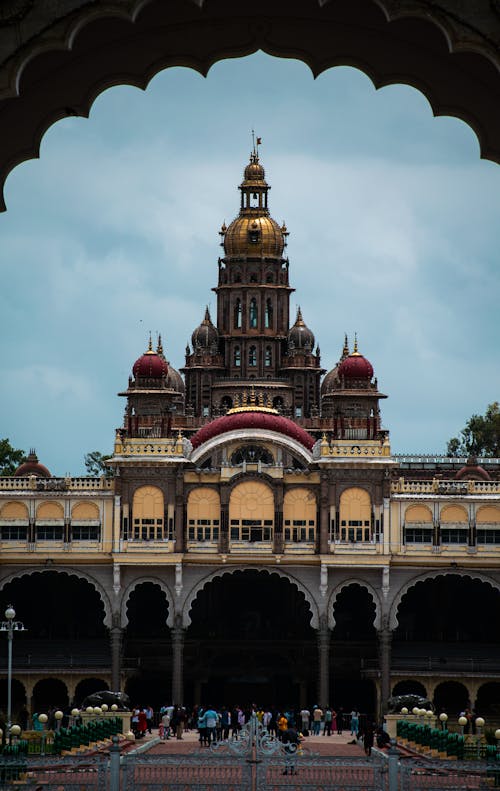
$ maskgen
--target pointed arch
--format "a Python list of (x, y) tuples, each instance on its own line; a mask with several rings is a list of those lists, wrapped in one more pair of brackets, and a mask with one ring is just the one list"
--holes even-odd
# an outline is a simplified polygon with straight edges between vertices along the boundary
[(416, 575), (406, 582), (394, 598), (389, 613), (389, 626), (391, 630), (397, 629), (399, 624), (398, 619), (398, 611), (404, 597), (416, 584), (441, 577), (452, 576), (458, 576), (486, 583), (499, 592), (500, 592), (500, 583), (490, 577), (486, 574), (469, 569), (465, 572), (462, 572), (458, 569), (448, 572), (443, 572), (443, 569), (435, 569)]
[(105, 615), (103, 623), (109, 629), (112, 625), (112, 607), (110, 599), (107, 592), (100, 582), (93, 576), (79, 569), (61, 566), (51, 566), (50, 568), (36, 567), (23, 569), (10, 574), (3, 579), (0, 583), (0, 590), (2, 590), (11, 582), (25, 576), (30, 576), (37, 573), (56, 573), (64, 574), (70, 577), (75, 577), (83, 580), (87, 582), (95, 589), (102, 601)]
[(374, 628), (378, 631), (382, 628), (382, 603), (378, 592), (374, 586), (364, 580), (357, 578), (350, 578), (345, 580), (335, 587), (329, 597), (327, 606), (328, 626), (332, 631), (335, 627), (334, 608), (337, 600), (342, 591), (352, 585), (357, 585), (366, 589), (371, 596), (375, 606), (375, 616), (373, 624)]
[(182, 614), (182, 624), (186, 629), (191, 623), (191, 611), (194, 601), (200, 592), (212, 581), (217, 578), (232, 574), (238, 571), (243, 572), (249, 570), (268, 573), (270, 575), (276, 575), (289, 581), (304, 597), (309, 606), (311, 614), (311, 620), (310, 624), (313, 629), (318, 629), (320, 623), (318, 606), (310, 590), (294, 576), (287, 571), (281, 569), (258, 566), (245, 565), (243, 566), (232, 566), (230, 569), (222, 567), (208, 574), (195, 585), (185, 599)]
[(130, 596), (134, 591), (138, 587), (144, 583), (150, 583), (159, 587), (166, 597), (168, 606), (168, 615), (166, 625), (171, 628), (174, 626), (175, 612), (175, 606), (174, 597), (168, 585), (161, 578), (153, 576), (143, 576), (131, 582), (123, 591), (120, 609), (120, 627), (125, 628), (128, 624), (127, 606)]

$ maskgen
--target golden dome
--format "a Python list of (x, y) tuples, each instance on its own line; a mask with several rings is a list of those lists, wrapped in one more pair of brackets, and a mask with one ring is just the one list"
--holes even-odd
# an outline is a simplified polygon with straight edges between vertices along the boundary
[(262, 257), (281, 258), (286, 244), (286, 239), (288, 232), (284, 223), (281, 228), (275, 220), (270, 216), (268, 206), (268, 193), (270, 188), (265, 179), (265, 170), (259, 161), (258, 152), (254, 149), (244, 171), (244, 178), (239, 188), (241, 192), (241, 204), (239, 216), (227, 227), (223, 225), (220, 232), (225, 253), (228, 257)]
[(273, 218), (265, 215), (256, 216), (240, 215), (228, 226), (224, 239), (224, 249), (227, 256), (260, 257), (282, 257), (285, 242), (283, 234), (279, 225)]

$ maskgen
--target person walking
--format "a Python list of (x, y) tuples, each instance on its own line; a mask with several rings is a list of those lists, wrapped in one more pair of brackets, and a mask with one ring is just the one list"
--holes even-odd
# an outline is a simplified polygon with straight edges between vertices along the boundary
[(351, 712), (350, 726), (351, 736), (357, 736), (359, 729), (359, 712), (354, 708)]
[(334, 713), (330, 707), (328, 706), (325, 711), (324, 718), (324, 722), (323, 735), (331, 736), (332, 731), (333, 715)]
[(310, 716), (311, 718), (310, 712), (305, 706), (300, 712), (301, 723), (302, 727), (302, 732), (306, 737), (309, 731), (310, 725)]
[(313, 710), (313, 735), (320, 735), (321, 724), (323, 717), (323, 711), (319, 706), (315, 706)]
[(204, 719), (206, 732), (206, 736), (209, 747), (212, 742), (215, 743), (216, 741), (216, 732), (218, 720), (218, 715), (216, 711), (210, 706), (205, 710)]

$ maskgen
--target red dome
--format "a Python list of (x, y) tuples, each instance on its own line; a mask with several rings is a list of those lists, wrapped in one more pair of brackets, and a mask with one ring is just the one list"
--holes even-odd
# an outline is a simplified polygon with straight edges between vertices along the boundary
[(347, 380), (371, 380), (374, 372), (371, 363), (363, 356), (358, 353), (353, 353), (346, 358), (341, 364), (338, 369), (338, 376)]
[(210, 439), (224, 433), (239, 429), (263, 429), (277, 432), (285, 435), (295, 440), (311, 451), (315, 442), (314, 438), (290, 419), (278, 415), (257, 411), (244, 411), (221, 417), (209, 423), (200, 429), (190, 440), (195, 449)]
[(135, 378), (159, 379), (163, 376), (167, 376), (169, 370), (168, 365), (162, 357), (153, 351), (149, 351), (144, 354), (135, 362), (132, 370)]
[(25, 462), (24, 462), (18, 467), (14, 473), (14, 476), (21, 477), (32, 475), (39, 477), (43, 477), (47, 478), (52, 477), (50, 472), (43, 464), (39, 463), (38, 458), (34, 450), (31, 450)]

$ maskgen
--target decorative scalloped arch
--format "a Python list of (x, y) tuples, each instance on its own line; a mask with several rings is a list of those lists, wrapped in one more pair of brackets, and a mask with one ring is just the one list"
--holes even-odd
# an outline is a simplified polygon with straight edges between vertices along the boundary
[(374, 627), (378, 632), (382, 627), (382, 604), (377, 590), (369, 583), (358, 578), (351, 578), (344, 581), (334, 588), (329, 598), (327, 608), (328, 626), (332, 631), (336, 624), (335, 619), (333, 614), (334, 606), (339, 595), (344, 589), (354, 584), (366, 588), (372, 597), (375, 607), (375, 612)]
[(488, 584), (494, 589), (500, 592), (500, 583), (487, 575), (483, 573), (470, 569), (463, 571), (459, 569), (454, 569), (450, 571), (443, 571), (443, 569), (435, 569), (415, 576), (403, 586), (393, 601), (389, 615), (389, 628), (394, 631), (398, 626), (398, 621), (397, 614), (403, 598), (410, 589), (414, 587), (417, 583), (440, 577), (451, 576), (457, 576), (472, 578)]
[(255, 570), (259, 572), (264, 572), (270, 575), (275, 574), (286, 579), (300, 591), (304, 596), (309, 605), (312, 615), (310, 624), (313, 629), (319, 629), (319, 613), (317, 604), (312, 594), (303, 584), (287, 571), (274, 567), (270, 568), (258, 566), (244, 565), (246, 566), (232, 566), (229, 568), (222, 567), (209, 574), (197, 583), (185, 599), (182, 615), (182, 624), (186, 629), (191, 623), (191, 618), (190, 614), (192, 606), (199, 593), (205, 588), (205, 586), (217, 578), (226, 575), (230, 575), (237, 571), (242, 571)]
[(244, 56), (260, 50), (274, 56), (299, 59), (309, 66), (315, 76), (336, 64), (357, 67), (369, 77), (376, 88), (396, 83), (412, 85), (426, 96), (435, 115), (450, 115), (465, 121), (477, 134), (482, 156), (500, 162), (500, 119), (491, 110), (499, 90), (499, 47), (488, 33), (498, 21), (498, 10), (493, 6), (474, 16), (474, 10), (449, 11), (442, 5), (416, 0), (358, 0), (355, 13), (347, 0), (296, 0), (286, 5), (277, 0), (255, 0), (252, 9), (226, 0), (168, 0), (131, 0), (127, 8), (98, 1), (66, 14), (64, 3), (50, 5), (52, 16), (38, 19), (38, 28), (29, 31), (30, 19), (28, 12), (13, 46), (0, 73), (0, 99), (5, 144), (0, 163), (0, 185), (15, 165), (39, 154), (40, 142), (46, 130), (58, 120), (69, 115), (87, 116), (96, 97), (112, 85), (129, 84), (145, 89), (152, 77), (165, 68), (181, 65), (206, 75), (213, 64), (223, 58)]
[(110, 600), (106, 591), (98, 581), (91, 575), (78, 569), (60, 566), (51, 566), (46, 568), (42, 567), (25, 568), (10, 574), (0, 582), (0, 590), (2, 590), (7, 584), (20, 577), (26, 576), (30, 576), (35, 573), (54, 572), (65, 574), (69, 576), (74, 576), (87, 582), (94, 588), (101, 598), (105, 610), (104, 626), (110, 628), (112, 624), (112, 608)]
[(174, 626), (175, 607), (173, 594), (170, 589), (162, 579), (152, 576), (147, 576), (132, 581), (123, 592), (122, 601), (120, 609), (120, 625), (123, 629), (128, 625), (127, 604), (131, 594), (136, 588), (144, 583), (151, 583), (159, 587), (166, 596), (168, 605), (168, 615), (166, 625), (171, 628)]
[(312, 459), (312, 454), (300, 443), (291, 438), (272, 430), (256, 428), (252, 429), (246, 428), (232, 430), (216, 436), (206, 441), (192, 452), (190, 460), (194, 463), (198, 465), (218, 447), (232, 444), (236, 441), (252, 440), (259, 443), (266, 442), (283, 447), (293, 454), (299, 457), (306, 465), (311, 463)]
[(29, 516), (28, 507), (24, 502), (17, 500), (10, 500), (1, 507), (0, 512), (0, 517), (3, 519), (17, 518), (18, 519), (24, 519), (28, 520)]

